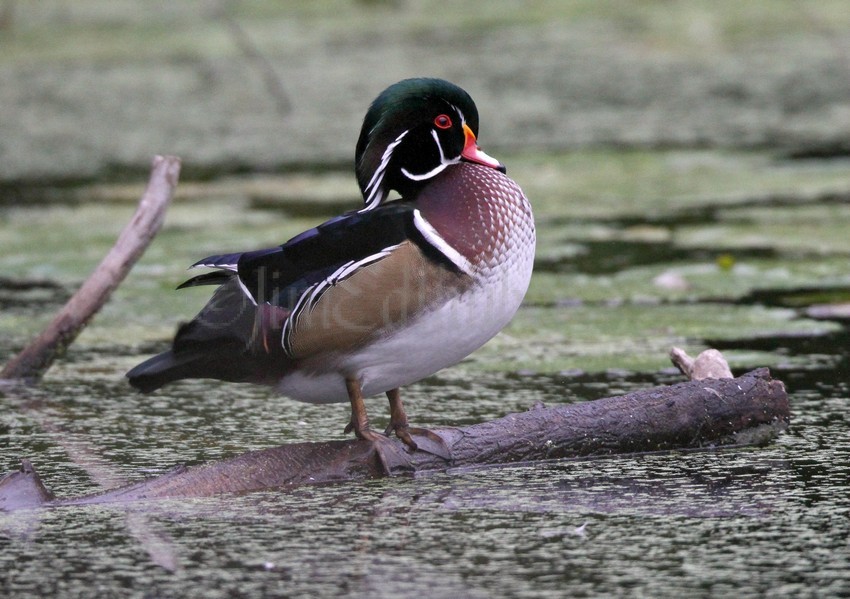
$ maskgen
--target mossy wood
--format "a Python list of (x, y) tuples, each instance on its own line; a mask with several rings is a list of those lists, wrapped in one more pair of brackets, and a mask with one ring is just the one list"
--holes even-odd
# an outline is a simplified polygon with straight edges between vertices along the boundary
[(295, 443), (247, 453), (222, 461), (190, 467), (179, 467), (164, 475), (94, 495), (54, 500), (42, 486), (29, 462), (0, 481), (0, 508), (11, 509), (41, 505), (55, 506), (123, 502), (167, 498), (185, 498), (286, 488), (306, 484), (360, 480), (377, 477), (441, 472), (449, 469), (575, 457), (765, 443), (788, 425), (790, 414), (784, 383), (772, 379), (767, 369), (760, 369), (732, 379), (706, 379), (640, 390), (629, 394), (582, 403), (544, 407), (469, 426), (432, 429), (451, 449), (451, 462), (424, 451), (409, 452), (402, 442), (394, 438), (378, 443), (354, 440)]

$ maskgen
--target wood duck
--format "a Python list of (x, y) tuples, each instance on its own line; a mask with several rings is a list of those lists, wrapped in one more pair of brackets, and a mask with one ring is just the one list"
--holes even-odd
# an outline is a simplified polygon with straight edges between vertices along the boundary
[[(179, 379), (200, 378), (267, 384), (293, 399), (313, 403), (350, 402), (352, 413), (346, 431), (373, 442), (387, 438), (370, 429), (363, 398), (385, 392), (390, 402), (390, 422), (384, 435), (393, 432), (413, 450), (417, 447), (403, 407), (398, 389), (457, 363), (497, 334), (514, 316), (529, 286), (535, 247), (535, 231), (530, 204), (518, 185), (505, 175), (505, 167), (477, 146), (479, 116), (473, 100), (462, 88), (443, 80), (420, 78), (395, 83), (375, 98), (366, 115), (356, 147), (355, 170), (365, 206), (334, 218), (274, 248), (211, 256), (192, 265), (214, 269), (179, 286), (219, 285), (208, 303), (193, 320), (179, 327), (171, 349), (144, 362), (127, 373), (131, 385), (146, 393)], [(390, 199), (393, 189), (402, 198)]]

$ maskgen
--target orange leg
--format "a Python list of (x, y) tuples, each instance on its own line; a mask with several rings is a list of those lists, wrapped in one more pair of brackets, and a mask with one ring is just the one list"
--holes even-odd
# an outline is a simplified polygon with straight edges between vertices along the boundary
[(346, 386), (351, 405), (351, 419), (348, 425), (345, 429), (346, 433), (354, 431), (355, 436), (359, 439), (369, 440), (374, 442), (384, 439), (384, 437), (370, 428), (366, 410), (359, 381), (354, 379), (346, 379)]
[(416, 443), (411, 437), (409, 431), (410, 429), (407, 416), (401, 400), (399, 387), (386, 392), (390, 407), (390, 421), (384, 433), (386, 436), (395, 431), (396, 436), (401, 440), (412, 450), (416, 450), (418, 447)]
[[(451, 462), (451, 452), (442, 437), (427, 429), (422, 428), (410, 427), (400, 396), (400, 390), (396, 388), (386, 392), (390, 405), (390, 422), (385, 432), (388, 436), (393, 430), (397, 437), (401, 440), (413, 451), (419, 450), (432, 454)], [(418, 442), (414, 440), (413, 436), (417, 436)]]
[[(351, 405), (351, 419), (345, 430), (345, 434), (353, 431), (357, 438), (374, 442), (388, 441), (387, 435), (394, 432), (399, 439), (413, 451), (419, 449), (451, 461), (451, 453), (444, 440), (438, 435), (426, 429), (410, 427), (401, 399), (399, 388), (393, 389), (386, 393), (390, 406), (390, 422), (384, 434), (373, 431), (370, 427), (361, 389), (360, 382), (355, 379), (346, 379), (346, 385)], [(412, 439), (412, 435), (417, 435), (421, 441), (421, 445)]]

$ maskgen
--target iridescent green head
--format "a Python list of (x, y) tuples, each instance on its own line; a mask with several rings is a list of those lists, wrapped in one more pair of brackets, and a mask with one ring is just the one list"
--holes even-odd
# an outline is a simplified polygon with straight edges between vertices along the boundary
[(365, 117), (356, 149), (355, 168), (366, 209), (374, 208), (386, 200), (391, 190), (396, 190), (404, 197), (410, 196), (450, 165), (463, 161), (474, 162), (504, 171), (503, 165), (477, 148), (477, 140), (479, 119), (477, 108), (468, 93), (459, 87), (445, 80), (428, 78), (416, 78), (401, 81), (387, 88), (372, 103)]

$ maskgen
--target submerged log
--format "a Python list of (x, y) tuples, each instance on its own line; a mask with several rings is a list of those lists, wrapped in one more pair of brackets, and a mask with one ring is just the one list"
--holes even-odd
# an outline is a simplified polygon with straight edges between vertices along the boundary
[(788, 399), (782, 381), (773, 380), (765, 367), (732, 379), (705, 379), (636, 391), (625, 395), (576, 404), (534, 408), (529, 411), (470, 426), (432, 429), (452, 452), (451, 462), (425, 451), (410, 452), (402, 442), (392, 437), (378, 443), (356, 440), (290, 444), (248, 453), (226, 460), (186, 468), (182, 466), (162, 476), (90, 496), (52, 500), (47, 492), (15, 492), (14, 484), (33, 484), (34, 476), (8, 476), (0, 482), (0, 509), (11, 509), (41, 505), (58, 506), (137, 501), (146, 499), (198, 497), (273, 489), (322, 482), (359, 480), (375, 477), (438, 472), (454, 467), (470, 467), (562, 458), (766, 443), (787, 426), (790, 418)]

